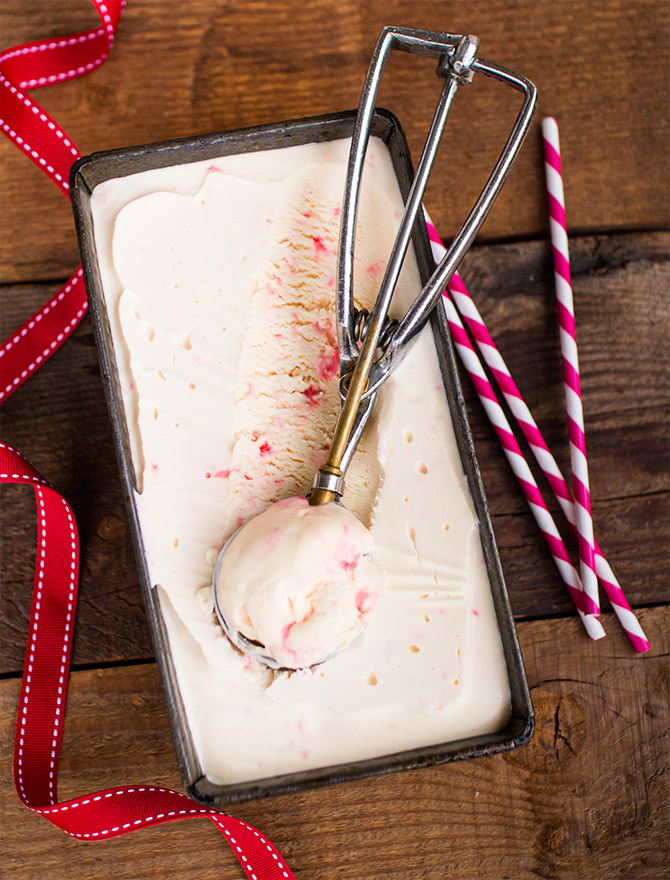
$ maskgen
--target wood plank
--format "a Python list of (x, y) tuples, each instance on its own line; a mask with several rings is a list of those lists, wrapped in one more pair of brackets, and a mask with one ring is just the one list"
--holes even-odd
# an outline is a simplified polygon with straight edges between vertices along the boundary
[[(597, 534), (633, 605), (668, 601), (667, 547), (670, 543), (670, 519), (668, 512), (670, 462), (666, 392), (657, 372), (668, 362), (666, 259), (670, 237), (662, 233), (575, 238), (572, 244), (587, 433)], [(90, 324), (86, 320), (63, 349), (3, 406), (2, 437), (16, 447), (71, 501), (79, 522), (83, 552), (78, 624), (74, 647), (74, 664), (127, 660), (152, 656), (135, 568)], [(471, 252), (463, 274), (521, 388), (566, 473), (569, 466), (550, 260), (545, 243), (526, 243), (478, 247)], [(524, 618), (572, 612), (572, 607), (494, 435), (465, 376), (464, 387), (484, 481), (514, 612)], [(34, 504), (31, 492), (15, 487), (4, 489), (3, 552), (0, 568), (4, 586), (0, 600), (0, 634), (4, 647), (0, 672), (16, 672), (22, 665), (29, 610), (34, 548)], [(0, 323), (4, 336), (21, 323), (55, 288), (44, 285), (7, 288)]]
[[(660, 880), (668, 876), (668, 705), (670, 609), (656, 607), (641, 614), (654, 651), (637, 658), (612, 621), (606, 619), (607, 640), (589, 643), (574, 619), (521, 623), (518, 628), (537, 716), (537, 730), (530, 744), (516, 752), (253, 802), (234, 808), (234, 814), (262, 829), (282, 851), (297, 877), (313, 880), (380, 880), (444, 880), (445, 876), (474, 880), (550, 878), (604, 880), (634, 876)], [(2, 810), (5, 870), (28, 880), (49, 876), (53, 880), (108, 880), (111, 864), (117, 879), (165, 877), (168, 864), (171, 878), (241, 878), (243, 874), (208, 821), (166, 826), (98, 844), (72, 840), (20, 806), (11, 786), (10, 754), (19, 682), (3, 681), (0, 686), (2, 745)], [(154, 665), (134, 667), (79, 672), (72, 674), (61, 767), (61, 798), (124, 782), (147, 782), (180, 787)]]
[[(539, 87), (539, 110), (526, 147), (482, 233), (487, 241), (548, 234), (538, 120), (549, 114), (560, 118), (569, 221), (575, 232), (666, 227), (669, 213), (667, 114), (670, 86), (667, 77), (669, 4), (651, 0), (625, 4), (617, 0), (574, 0), (569, 5), (538, 0), (502, 0), (448, 7), (430, 0), (340, 0), (278, 0), (257, 2), (196, 0), (165, 12), (162, 0), (134, 0), (125, 12), (111, 57), (102, 68), (78, 80), (40, 90), (35, 95), (85, 152), (347, 109), (356, 105), (372, 48), (382, 26), (392, 23), (479, 34), (483, 56), (527, 75)], [(4, 137), (0, 157), (4, 201), (0, 230), (0, 278), (9, 283), (65, 276), (78, 262), (69, 209), (55, 187)], [(447, 142), (432, 179), (428, 199), (434, 218), (447, 235), (453, 234), (486, 177), (514, 119), (519, 95), (479, 76), (455, 106)], [(436, 98), (432, 64), (402, 56), (393, 59), (380, 99), (400, 116), (415, 154), (420, 150)], [(47, 5), (42, 0), (3, 0), (3, 43), (9, 44), (81, 30), (98, 24), (90, 5), (76, 0)], [(649, 55), (649, 34), (654, 34), (652, 62)]]

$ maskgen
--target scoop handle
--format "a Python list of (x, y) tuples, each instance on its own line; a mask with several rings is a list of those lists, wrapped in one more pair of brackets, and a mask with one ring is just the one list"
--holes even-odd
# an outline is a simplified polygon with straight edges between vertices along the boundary
[[(382, 32), (374, 52), (364, 87), (352, 139), (342, 211), (338, 258), (337, 308), (342, 404), (327, 461), (315, 476), (310, 499), (311, 504), (326, 503), (341, 495), (344, 487), (344, 474), (373, 407), (361, 403), (369, 384), (368, 377), (379, 347), (389, 307), (411, 237), (412, 232), (450, 108), (458, 86), (471, 78), (470, 68), (476, 56), (479, 39), (470, 36), (436, 35), (440, 39), (430, 39), (429, 33), (387, 27)], [(378, 296), (366, 327), (365, 338), (359, 353), (354, 327), (353, 278), (355, 229), (363, 166), (378, 89), (386, 59), (393, 48), (421, 54), (438, 54), (438, 74), (446, 79), (410, 192)], [(366, 402), (372, 400), (372, 395), (367, 395)]]
[[(399, 364), (425, 324), (444, 287), (455, 271), (488, 213), (519, 150), (529, 126), (536, 102), (536, 89), (529, 81), (499, 67), (477, 60), (479, 38), (469, 35), (463, 36), (389, 27), (383, 30), (375, 48), (364, 86), (353, 133), (342, 207), (337, 270), (337, 319), (340, 366), (341, 407), (327, 461), (315, 476), (309, 503), (319, 504), (334, 500), (342, 494), (346, 469), (372, 408), (364, 405)], [(394, 332), (384, 353), (376, 360), (381, 339), (385, 332), (388, 311), (421, 206), (423, 195), (455, 93), (461, 84), (470, 82), (476, 68), (525, 92), (525, 101), (506, 145), (484, 189), (445, 257)], [(366, 327), (365, 337), (359, 352), (356, 336), (353, 290), (355, 233), (362, 174), (379, 85), (386, 60), (393, 49), (438, 58), (437, 73), (445, 81), (410, 191), (378, 296)]]
[(376, 315), (386, 316), (408, 246), (414, 224), (451, 105), (458, 85), (471, 79), (470, 68), (476, 57), (479, 38), (390, 27), (382, 31), (374, 51), (362, 93), (353, 133), (342, 205), (337, 272), (337, 321), (341, 376), (350, 373), (360, 359), (355, 329), (354, 276), (355, 238), (360, 191), (365, 159), (376, 102), (384, 67), (390, 53), (394, 49), (438, 58), (437, 72), (445, 81), (416, 174), (414, 178), (367, 333), (369, 339)]

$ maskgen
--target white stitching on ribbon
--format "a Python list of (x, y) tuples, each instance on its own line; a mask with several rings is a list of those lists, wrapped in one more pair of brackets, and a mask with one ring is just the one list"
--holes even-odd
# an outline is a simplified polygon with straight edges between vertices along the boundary
[[(39, 367), (43, 360), (49, 356), (65, 339), (76, 327), (88, 308), (87, 301), (82, 306), (56, 337), (30, 365), (17, 376), (0, 392), (0, 401)], [(5, 345), (4, 351), (0, 351), (0, 356), (29, 331), (24, 327), (21, 332)], [(35, 323), (42, 318), (60, 298), (56, 297), (35, 318)], [(80, 269), (67, 289), (63, 290), (63, 295), (81, 279), (82, 274)], [(30, 325), (26, 325), (31, 329)]]
[(106, 32), (106, 28), (101, 27), (96, 30), (71, 38), (55, 41), (38, 43), (30, 46), (25, 46), (18, 49), (10, 50), (0, 55), (0, 64), (5, 61), (17, 56), (72, 46), (82, 43), (100, 36)]
[[(30, 98), (25, 95), (18, 89), (0, 72), (0, 82), (13, 94), (21, 100), (24, 105), (40, 118), (40, 121), (44, 122), (63, 142), (67, 146), (74, 157), (79, 158), (79, 152), (67, 137), (62, 129), (58, 126), (43, 113), (40, 110)], [(21, 138), (17, 142), (21, 143)]]

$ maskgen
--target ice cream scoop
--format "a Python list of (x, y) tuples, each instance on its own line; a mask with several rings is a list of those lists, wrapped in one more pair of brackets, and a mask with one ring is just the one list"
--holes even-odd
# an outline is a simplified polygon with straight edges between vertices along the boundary
[(214, 574), (215, 607), (226, 633), (236, 646), (272, 667), (296, 669), (319, 664), (348, 647), (361, 635), (385, 585), (385, 576), (371, 557), (373, 537), (351, 512), (336, 502), (312, 507), (304, 497), (294, 497), (276, 503), (241, 527), (228, 552), (220, 555)]
[[(281, 508), (282, 501), (259, 516), (282, 520), (285, 531), (276, 535), (277, 546), (286, 540), (288, 549), (276, 551), (280, 573), (289, 562), (295, 568), (279, 589), (272, 566), (265, 566), (263, 555), (269, 533), (264, 522), (250, 521), (229, 540), (220, 553), (214, 582), (218, 614), (225, 631), (236, 646), (257, 654), (270, 665), (297, 667), (323, 661), (350, 643), (338, 628), (341, 607), (334, 597), (337, 556), (333, 542), (321, 544), (311, 527), (321, 520), (320, 506), (331, 512), (341, 510), (355, 533), (353, 518), (335, 504), (343, 492), (345, 471), (374, 405), (377, 390), (400, 363), (419, 334), (476, 235), (495, 200), (526, 135), (536, 102), (536, 90), (530, 81), (478, 58), (479, 38), (389, 27), (384, 29), (378, 41), (365, 82), (353, 134), (342, 206), (337, 271), (337, 315), (341, 408), (326, 461), (315, 475), (310, 499)], [(353, 306), (354, 250), (359, 194), (373, 114), (384, 64), (393, 49), (437, 58), (437, 75), (445, 81), (413, 182), (372, 314), (357, 313)], [(524, 93), (524, 102), (510, 136), (486, 184), (466, 220), (424, 288), (400, 322), (388, 321), (388, 310), (412, 236), (418, 225), (423, 195), (453, 99), (459, 86), (471, 81), (477, 69)], [(276, 593), (288, 600), (304, 594), (329, 596), (313, 627), (296, 628), (310, 603), (302, 604), (288, 623), (274, 619), (267, 596)], [(257, 623), (248, 613), (250, 607), (261, 609), (273, 625), (256, 634)], [(313, 645), (303, 641), (302, 632), (308, 639), (313, 632)], [(296, 644), (287, 644), (294, 628)], [(309, 548), (305, 535), (316, 543)], [(313, 577), (313, 589), (306, 583)], [(347, 621), (343, 631), (351, 631)], [(363, 534), (357, 531), (363, 547)]]

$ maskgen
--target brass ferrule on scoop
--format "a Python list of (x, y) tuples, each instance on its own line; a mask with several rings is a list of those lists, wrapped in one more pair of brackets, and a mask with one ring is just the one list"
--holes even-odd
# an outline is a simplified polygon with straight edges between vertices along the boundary
[(311, 505), (317, 505), (336, 500), (342, 495), (344, 484), (344, 469), (342, 465), (344, 456), (353, 433), (362, 397), (367, 388), (369, 372), (375, 349), (370, 346), (367, 352), (365, 343), (353, 372), (344, 377), (343, 386), (348, 385), (347, 393), (340, 411), (327, 459), (315, 476), (309, 500)]

